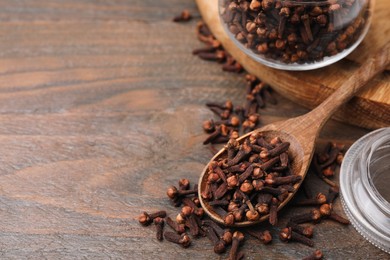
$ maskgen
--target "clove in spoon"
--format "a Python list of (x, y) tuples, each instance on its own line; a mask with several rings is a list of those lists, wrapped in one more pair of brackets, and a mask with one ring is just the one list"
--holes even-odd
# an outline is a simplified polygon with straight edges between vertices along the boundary
[[(290, 143), (289, 153), (292, 161), (291, 165), (291, 169), (294, 174), (302, 176), (302, 180), (294, 185), (294, 192), (290, 193), (286, 199), (278, 206), (278, 211), (284, 207), (292, 198), (298, 189), (307, 173), (315, 148), (315, 142), (321, 129), (334, 112), (351, 98), (359, 91), (364, 88), (368, 81), (381, 72), (385, 70), (386, 66), (390, 63), (390, 41), (377, 53), (371, 56), (352, 74), (350, 78), (346, 81), (331, 95), (326, 99), (317, 107), (310, 112), (304, 115), (286, 120), (273, 123), (267, 125), (248, 133), (237, 139), (241, 145), (252, 133), (261, 132), (265, 138), (270, 139), (277, 136), (282, 140)], [(201, 196), (202, 192), (206, 187), (209, 172), (208, 168), (210, 163), (219, 159), (227, 156), (226, 146), (213, 157), (204, 169), (199, 180), (198, 191), (200, 203), (207, 214), (215, 221), (224, 225), (223, 217), (218, 214)], [(263, 216), (256, 221), (248, 221), (238, 222), (231, 226), (240, 227), (254, 225), (269, 218), (269, 214)]]

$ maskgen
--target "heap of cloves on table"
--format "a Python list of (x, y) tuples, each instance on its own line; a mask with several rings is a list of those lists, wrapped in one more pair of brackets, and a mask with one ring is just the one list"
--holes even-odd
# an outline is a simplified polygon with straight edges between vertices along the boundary
[(223, 219), (225, 225), (230, 226), (236, 223), (247, 221), (257, 221), (263, 216), (269, 214), (269, 222), (274, 226), (277, 222), (277, 212), (278, 206), (286, 200), (290, 192), (294, 191), (294, 184), (301, 181), (302, 177), (298, 175), (294, 175), (290, 165), (290, 160), (288, 152), (290, 143), (282, 141), (279, 137), (275, 137), (270, 140), (266, 140), (260, 132), (253, 133), (240, 144), (236, 139), (231, 138), (226, 146), (227, 152), (219, 159), (210, 163), (209, 168), (205, 176), (207, 179), (205, 186), (200, 195), (204, 199), (206, 204)]
[[(206, 202), (224, 217), (225, 226), (219, 225), (206, 215), (199, 201), (197, 184), (191, 187), (189, 179), (180, 179), (177, 186), (172, 186), (167, 189), (167, 195), (175, 207), (182, 207), (177, 215), (168, 216), (165, 210), (151, 213), (143, 212), (139, 217), (139, 223), (146, 227), (153, 223), (156, 230), (156, 239), (160, 241), (164, 240), (178, 244), (185, 248), (189, 247), (193, 241), (204, 237), (208, 238), (216, 254), (221, 254), (229, 250), (229, 260), (242, 259), (245, 253), (239, 249), (248, 235), (267, 245), (271, 244), (273, 238), (270, 231), (262, 228), (260, 224), (247, 228), (229, 228), (232, 224), (242, 221), (256, 221), (263, 215), (270, 213), (269, 222), (276, 226), (278, 217), (277, 207), (293, 189), (293, 184), (302, 180), (292, 172), (288, 152), (289, 144), (277, 137), (267, 140), (260, 134), (251, 135), (240, 145), (236, 140), (240, 135), (256, 128), (260, 120), (259, 110), (265, 107), (266, 103), (277, 104), (271, 89), (254, 76), (247, 74), (245, 78), (247, 82), (247, 99), (245, 105), (235, 107), (231, 101), (206, 103), (206, 106), (218, 117), (204, 122), (202, 126), (208, 135), (203, 144), (227, 143), (227, 156), (211, 163), (209, 168), (207, 189), (200, 194)], [(315, 152), (308, 174), (315, 174), (329, 186), (329, 190), (313, 195), (308, 183), (303, 181), (301, 189), (306, 198), (290, 202), (289, 206), (314, 206), (312, 210), (291, 217), (285, 227), (280, 228), (279, 239), (284, 242), (295, 241), (314, 248), (314, 226), (306, 223), (318, 224), (326, 218), (348, 226), (349, 221), (333, 211), (333, 204), (339, 193), (339, 186), (331, 180), (342, 161), (346, 146), (329, 142), (319, 154)], [(199, 57), (226, 63), (223, 66), (238, 66), (240, 70), (226, 70), (238, 73), (242, 71), (242, 67), (226, 53), (204, 23), (200, 22), (197, 27), (198, 38), (209, 46), (194, 51)], [(303, 259), (322, 259), (323, 255), (319, 249)], [(211, 59), (212, 55), (220, 56), (223, 52), (224, 59)], [(204, 57), (202, 53), (208, 53)], [(165, 226), (169, 226), (169, 230)]]

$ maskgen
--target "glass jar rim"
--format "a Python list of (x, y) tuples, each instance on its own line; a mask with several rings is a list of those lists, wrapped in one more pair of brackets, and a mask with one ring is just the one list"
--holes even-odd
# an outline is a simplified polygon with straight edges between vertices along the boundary
[(389, 203), (380, 195), (372, 181), (369, 168), (371, 161), (370, 151), (376, 148), (386, 146), (390, 138), (390, 127), (386, 127), (372, 132), (364, 136), (358, 140), (350, 147), (345, 155), (340, 171), (340, 183), (341, 199), (344, 210), (346, 214), (357, 231), (367, 239), (371, 243), (386, 252), (390, 254), (390, 228), (388, 225), (388, 219), (390, 219), (390, 212)]
[(361, 160), (360, 162), (364, 170), (362, 172), (362, 177), (363, 184), (377, 206), (381, 208), (385, 212), (390, 215), (390, 202), (383, 198), (383, 197), (379, 192), (373, 182), (373, 176), (371, 175), (370, 166), (374, 158), (375, 151), (390, 141), (390, 128), (387, 128), (381, 131), (381, 135), (379, 138), (368, 143), (368, 146), (363, 151), (363, 153), (368, 154), (367, 161)]

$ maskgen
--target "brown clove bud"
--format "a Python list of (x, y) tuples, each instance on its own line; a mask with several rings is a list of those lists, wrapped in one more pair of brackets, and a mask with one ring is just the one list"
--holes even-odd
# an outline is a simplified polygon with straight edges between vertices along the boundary
[(250, 210), (246, 212), (246, 217), (248, 221), (255, 221), (259, 219), (260, 218), (260, 214), (256, 211), (252, 204), (250, 200), (246, 200), (246, 204), (248, 205), (249, 209)]
[(293, 222), (289, 222), (287, 225), (287, 227), (291, 227), (292, 231), (294, 231), (309, 238), (311, 238), (313, 235), (313, 228), (309, 226), (302, 226), (297, 224)]
[(209, 52), (211, 53), (206, 52), (202, 52), (198, 54), (198, 57), (204, 60), (211, 61), (223, 62), (225, 60), (226, 56), (226, 55), (225, 51), (219, 50), (215, 51), (217, 52)]
[(166, 211), (158, 211), (150, 214), (146, 212), (143, 212), (139, 217), (139, 223), (145, 226), (150, 225), (153, 221), (155, 218), (159, 217), (164, 218), (166, 215)]
[(246, 140), (239, 148), (239, 150), (233, 159), (229, 162), (228, 161), (228, 166), (232, 166), (237, 164), (247, 155), (252, 151), (252, 149), (248, 142)]
[(184, 178), (182, 180), (181, 178), (178, 182), (179, 188), (181, 190), (188, 190), (190, 187), (190, 181), (188, 179)]
[(164, 219), (160, 217), (158, 217), (153, 220), (155, 221), (153, 221), (156, 227), (156, 236), (157, 240), (162, 241), (163, 239), (163, 231), (164, 223)]
[(307, 222), (319, 222), (321, 218), (321, 214), (319, 210), (315, 209), (307, 213), (302, 214), (294, 216), (290, 219), (290, 222), (293, 222), (299, 224)]
[(314, 242), (310, 239), (297, 233), (293, 231), (292, 230), (292, 229), (288, 227), (283, 229), (282, 229), (279, 235), (281, 241), (285, 242), (292, 241), (296, 241), (309, 246), (312, 247), (314, 246)]
[(173, 18), (173, 22), (186, 22), (191, 20), (192, 18), (191, 14), (190, 14), (189, 10), (185, 9), (185, 11), (184, 9), (180, 15)]
[(292, 241), (296, 241), (298, 242), (306, 245), (312, 247), (314, 246), (314, 242), (311, 239), (301, 235), (291, 230), (291, 228), (287, 228), (289, 227), (282, 229), (279, 234), (280, 240), (282, 240), (284, 242)]
[(199, 208), (191, 199), (187, 198), (183, 198), (182, 202), (183, 204), (192, 208), (194, 214), (200, 217), (202, 217), (204, 214), (204, 210), (203, 208)]
[(310, 255), (302, 259), (303, 260), (319, 260), (323, 258), (323, 255), (321, 251), (319, 250), (314, 251), (311, 255)]
[(179, 234), (181, 234), (185, 232), (185, 226), (184, 224), (180, 224), (175, 221), (174, 221), (169, 217), (167, 217), (166, 220), (167, 225), (169, 226)]
[(267, 230), (263, 231), (263, 232), (259, 230), (247, 229), (246, 232), (250, 235), (256, 238), (262, 242), (264, 244), (268, 244), (272, 242), (272, 237), (271, 233)]
[(232, 242), (232, 246), (230, 250), (229, 257), (228, 259), (230, 260), (234, 260), (237, 258), (237, 254), (240, 243), (244, 240), (244, 234), (238, 231), (236, 231), (233, 233)]
[(332, 206), (328, 204), (323, 204), (319, 209), (321, 216), (328, 218), (337, 222), (345, 225), (349, 225), (350, 223), (350, 221), (334, 212)]
[(302, 176), (298, 175), (293, 175), (282, 177), (275, 177), (272, 175), (268, 175), (265, 180), (265, 183), (269, 185), (273, 185), (277, 186), (287, 184), (294, 184), (302, 180)]
[(245, 210), (248, 208), (247, 204), (243, 203), (245, 204), (243, 204), (237, 209), (233, 211), (233, 215), (235, 219), (235, 222), (239, 222), (243, 221), (244, 217)]
[(252, 181), (252, 183), (254, 190), (258, 191), (262, 189), (264, 186), (264, 182), (265, 181), (256, 179)]
[(211, 133), (215, 131), (215, 124), (213, 120), (207, 120), (203, 122), (202, 127), (206, 133)]
[(221, 199), (223, 200), (216, 200), (208, 202), (209, 205), (212, 206), (227, 206), (229, 203), (229, 201), (225, 199)]
[(202, 223), (202, 225), (204, 225), (212, 227), (216, 233), (225, 243), (227, 245), (231, 244), (232, 240), (232, 231), (231, 233), (230, 229), (223, 229), (217, 224), (214, 221), (210, 220), (203, 220)]
[(178, 197), (183, 196), (195, 194), (197, 194), (198, 190), (197, 189), (197, 185), (195, 185), (194, 189), (190, 190), (179, 190), (174, 186), (170, 186), (167, 191), (167, 195), (170, 199), (174, 199)]
[(240, 189), (241, 191), (247, 194), (251, 193), (252, 192), (254, 188), (252, 184), (249, 180), (246, 180), (241, 184)]
[(320, 205), (326, 203), (327, 199), (327, 197), (322, 193), (318, 193), (315, 198), (304, 199), (294, 204), (296, 206), (307, 206)]
[(270, 210), (269, 223), (274, 226), (277, 224), (278, 220), (277, 214), (277, 210), (279, 205), (279, 203), (278, 199), (274, 198), (272, 198), (271, 203)]
[(164, 232), (164, 236), (166, 240), (174, 243), (179, 244), (183, 247), (186, 248), (190, 246), (191, 242), (191, 240), (189, 236), (185, 233), (184, 233), (180, 235), (176, 233), (172, 232)]
[(260, 158), (262, 159), (266, 159), (271, 158), (275, 156), (279, 155), (282, 153), (287, 151), (290, 145), (290, 143), (289, 142), (285, 142), (280, 144), (279, 144), (274, 148), (270, 150), (263, 150), (260, 154)]
[(226, 250), (226, 245), (223, 240), (219, 239), (213, 228), (209, 227), (207, 227), (206, 230), (206, 234), (208, 238), (209, 238), (212, 243), (214, 247), (214, 252), (218, 254), (221, 254), (225, 252)]

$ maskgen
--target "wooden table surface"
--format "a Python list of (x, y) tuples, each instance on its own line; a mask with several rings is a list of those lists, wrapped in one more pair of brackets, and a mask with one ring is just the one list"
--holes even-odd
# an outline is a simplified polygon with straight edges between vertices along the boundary
[[(167, 209), (172, 217), (179, 211), (171, 205), (165, 195), (166, 187), (186, 176), (194, 183), (211, 155), (210, 150), (201, 144), (205, 136), (200, 126), (202, 121), (213, 116), (203, 105), (207, 101), (231, 99), (238, 105), (245, 99), (243, 76), (222, 72), (219, 65), (200, 60), (191, 55), (191, 50), (203, 45), (197, 41), (194, 31), (196, 20), (186, 24), (171, 23), (172, 17), (186, 7), (194, 14), (198, 13), (192, 0), (113, 0), (109, 1), (85, 0), (33, 0), (0, 0), (0, 248), (0, 259), (212, 259), (216, 257), (207, 239), (196, 240), (190, 248), (185, 250), (174, 244), (156, 241), (154, 227), (142, 228), (136, 218), (144, 210)], [(315, 247), (322, 249), (328, 259), (385, 259), (390, 257), (373, 246), (358, 234), (352, 226), (346, 227), (327, 221), (315, 227)], [(294, 243), (287, 245), (275, 239), (272, 246), (265, 246), (250, 238), (243, 247), (249, 259), (298, 259), (310, 253), (313, 249)], [(322, 132), (319, 143), (334, 140), (350, 144), (369, 131), (331, 121)], [(278, 95), (279, 105), (269, 105), (261, 112), (263, 124), (305, 113), (307, 110)], [(316, 190), (327, 190), (326, 186), (314, 176), (308, 176)], [(292, 208), (282, 212), (280, 228), (297, 209)], [(335, 209), (342, 212), (339, 200)], [(277, 229), (272, 229), (272, 234), (277, 235)]]

